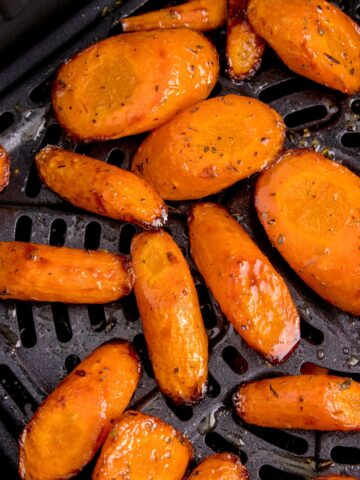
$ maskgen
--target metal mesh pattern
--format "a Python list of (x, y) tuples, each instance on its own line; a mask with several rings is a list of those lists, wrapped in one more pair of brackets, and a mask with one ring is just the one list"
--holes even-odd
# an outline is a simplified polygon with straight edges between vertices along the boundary
[[(245, 425), (232, 414), (231, 395), (241, 381), (285, 374), (299, 374), (304, 363), (311, 362), (360, 381), (360, 329), (359, 320), (332, 307), (321, 299), (298, 278), (270, 244), (257, 218), (253, 205), (254, 177), (240, 182), (212, 199), (226, 206), (250, 234), (288, 283), (301, 316), (301, 344), (285, 365), (272, 367), (247, 346), (224, 318), (196, 269), (189, 255), (186, 225), (186, 216), (190, 203), (172, 203), (167, 227), (188, 259), (197, 287), (203, 315), (210, 341), (209, 390), (205, 400), (193, 407), (173, 407), (158, 391), (147, 355), (140, 319), (133, 294), (118, 302), (102, 306), (47, 304), (7, 301), (0, 303), (0, 448), (3, 461), (15, 467), (17, 462), (17, 436), (40, 402), (77, 363), (99, 345), (112, 338), (124, 338), (133, 342), (141, 355), (145, 371), (131, 406), (161, 417), (188, 435), (194, 445), (198, 459), (212, 452), (231, 451), (237, 453), (247, 465), (252, 479), (272, 480), (311, 478), (324, 471), (360, 475), (360, 434), (319, 433), (268, 429)], [(143, 136), (139, 136), (101, 143), (76, 145), (66, 137), (52, 116), (49, 100), (51, 79), (60, 63), (85, 46), (108, 35), (119, 33), (120, 29), (113, 23), (115, 19), (144, 5), (149, 9), (157, 8), (161, 2), (132, 0), (110, 12), (100, 12), (88, 27), (74, 33), (72, 40), (19, 83), (8, 90), (0, 102), (0, 142), (10, 151), (12, 162), (11, 184), (0, 196), (0, 241), (18, 240), (91, 249), (99, 248), (128, 254), (131, 240), (137, 230), (135, 226), (101, 218), (73, 208), (41, 185), (33, 164), (33, 153), (50, 142), (128, 169), (131, 157)], [(288, 127), (287, 146), (309, 146), (326, 153), (360, 175), (360, 96), (350, 97), (324, 88), (290, 73), (272, 52), (268, 50), (261, 69), (252, 81), (234, 85), (222, 76), (212, 95), (234, 92), (258, 98), (276, 108), (284, 117)], [(360, 22), (360, 1), (348, 1), (346, 10)], [(223, 54), (225, 39), (224, 30), (209, 35)], [(80, 478), (88, 478), (88, 469)]]

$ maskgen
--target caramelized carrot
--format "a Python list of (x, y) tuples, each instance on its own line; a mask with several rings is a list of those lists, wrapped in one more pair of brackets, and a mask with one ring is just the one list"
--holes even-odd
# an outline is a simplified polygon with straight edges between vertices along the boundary
[(174, 403), (192, 403), (202, 398), (205, 393), (208, 369), (208, 351), (207, 338), (201, 314), (195, 287), (186, 261), (177, 245), (167, 233), (160, 231), (149, 233), (142, 233), (133, 239), (131, 250), (136, 278), (135, 287), (135, 293), (142, 320), (144, 333), (155, 375), (158, 383), (163, 393), (171, 398)]
[(134, 280), (131, 264), (126, 257), (116, 254), (97, 251), (88, 251), (63, 247), (55, 247), (30, 243), (16, 242), (0, 242), (0, 299), (7, 299), (12, 298), (22, 300), (73, 303), (104, 303), (116, 300), (127, 294), (131, 291)]
[(123, 413), (131, 398), (141, 375), (141, 370), (138, 358), (132, 347), (126, 342), (113, 341), (100, 347), (79, 364), (71, 374), (53, 391), (39, 408), (23, 432), (20, 439), (20, 459), (19, 473), (23, 480), (51, 480), (68, 479), (80, 471), (93, 457), (104, 441), (113, 421)]
[(87, 141), (118, 138), (151, 130), (171, 119), (177, 112), (207, 98), (216, 83), (219, 72), (219, 64), (216, 49), (201, 33), (188, 29), (175, 29), (125, 34), (108, 38), (89, 47), (75, 56), (60, 68), (53, 87), (52, 102), (56, 116), (61, 126), (75, 138)]
[(315, 480), (358, 480), (357, 478), (348, 476), (336, 475), (330, 475), (328, 476), (324, 476), (318, 477), (317, 476)]
[(167, 221), (167, 207), (159, 196), (147, 183), (130, 172), (91, 158), (71, 152), (66, 151), (58, 147), (48, 146), (37, 153), (36, 162), (39, 175), (43, 182), (52, 190), (75, 206), (115, 219), (133, 222), (145, 227), (159, 228)]
[(339, 90), (345, 93), (352, 94), (360, 91), (360, 30), (358, 25), (349, 17), (333, 4), (324, 0), (315, 1), (301, 0), (249, 0), (248, 19), (257, 34), (265, 39), (281, 58), (288, 67), (297, 73), (317, 82)]
[(360, 252), (359, 248), (360, 226), (360, 178), (344, 167), (311, 150), (291, 150), (284, 154), (280, 162), (260, 177), (257, 184), (255, 202), (259, 217), (271, 241), (301, 278), (322, 297), (334, 305), (355, 315), (360, 315)]
[(4, 190), (4, 188), (8, 185), (9, 181), (10, 173), (10, 159), (8, 154), (4, 148), (0, 144), (0, 192)]
[(220, 206), (209, 203), (194, 205), (189, 220), (189, 229), (191, 253), (196, 265), (219, 304), (223, 313), (246, 342), (271, 362), (278, 363), (284, 360), (298, 344), (300, 336), (299, 317), (291, 297), (285, 283), (256, 245), (238, 223)]
[(256, 72), (260, 66), (265, 47), (264, 41), (255, 32), (247, 20), (247, 8), (248, 0), (228, 0), (227, 40), (226, 46), (227, 72), (230, 78), (236, 81), (251, 78)]
[(192, 448), (186, 437), (158, 418), (133, 411), (127, 411), (114, 426), (109, 434), (95, 468), (92, 480), (111, 480), (115, 479), (148, 480), (182, 480), (186, 471), (189, 462), (192, 458)]
[(248, 476), (246, 468), (241, 463), (240, 459), (235, 455), (228, 453), (222, 453), (220, 454), (215, 454), (208, 457), (196, 467), (190, 476), (188, 480), (248, 480)]
[(258, 381), (242, 385), (234, 398), (234, 402), (237, 414), (247, 423), (264, 427), (331, 431), (336, 430), (343, 431), (360, 430), (360, 410), (357, 406), (360, 402), (360, 384), (348, 378), (326, 375), (301, 375), (299, 376), (288, 376)]
[(204, 31), (212, 30), (220, 27), (225, 23), (226, 15), (226, 0), (192, 0), (183, 4), (123, 19), (119, 20), (125, 32), (129, 32), (138, 31), (187, 27), (195, 30)]
[(134, 156), (132, 171), (147, 180), (164, 199), (173, 200), (183, 200), (201, 198), (217, 192), (252, 174), (265, 168), (274, 161), (283, 146), (285, 129), (282, 119), (276, 111), (256, 99), (231, 94), (210, 99), (180, 113), (165, 125), (151, 133), (144, 141)]

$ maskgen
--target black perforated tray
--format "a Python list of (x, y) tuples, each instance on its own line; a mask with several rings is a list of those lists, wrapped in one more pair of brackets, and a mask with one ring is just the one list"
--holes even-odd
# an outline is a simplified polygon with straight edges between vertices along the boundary
[[(244, 425), (232, 415), (231, 395), (241, 381), (282, 374), (299, 374), (302, 363), (312, 362), (360, 381), (360, 320), (331, 307), (300, 281), (268, 241), (256, 216), (253, 205), (254, 176), (211, 198), (226, 206), (250, 234), (287, 281), (302, 318), (300, 346), (284, 365), (273, 367), (248, 348), (224, 318), (189, 257), (186, 223), (186, 213), (190, 204), (171, 203), (169, 229), (188, 259), (198, 290), (203, 314), (210, 340), (210, 387), (206, 398), (194, 407), (174, 407), (158, 392), (147, 356), (139, 316), (133, 294), (118, 302), (103, 306), (81, 306), (7, 301), (0, 304), (0, 476), (6, 480), (16, 478), (17, 436), (39, 403), (80, 360), (103, 342), (112, 338), (123, 338), (133, 341), (142, 356), (145, 372), (131, 406), (159, 416), (187, 434), (194, 445), (198, 460), (214, 451), (233, 451), (246, 461), (252, 479), (273, 480), (311, 478), (324, 471), (360, 475), (360, 433), (319, 433), (299, 431), (281, 431)], [(99, 248), (128, 253), (131, 240), (137, 229), (132, 225), (104, 219), (71, 207), (41, 185), (33, 164), (33, 153), (49, 142), (84, 153), (125, 168), (143, 136), (137, 136), (109, 142), (77, 145), (66, 137), (52, 116), (49, 100), (50, 84), (57, 67), (70, 56), (92, 42), (121, 31), (114, 21), (144, 5), (150, 10), (166, 2), (131, 0), (119, 6), (112, 2), (93, 1), (23, 55), (22, 71), (16, 71), (17, 60), (0, 77), (3, 96), (0, 100), (0, 141), (11, 153), (12, 173), (10, 186), (0, 196), (0, 241), (21, 240), (94, 249)], [(212, 95), (221, 95), (230, 92), (252, 96), (270, 104), (282, 114), (288, 127), (287, 146), (313, 146), (360, 175), (360, 96), (349, 97), (314, 84), (289, 72), (272, 52), (268, 50), (261, 69), (251, 81), (235, 85), (222, 76)], [(345, 10), (360, 22), (360, 1), (349, 1)], [(225, 32), (219, 31), (209, 34), (223, 56)], [(89, 467), (80, 478), (89, 478)]]

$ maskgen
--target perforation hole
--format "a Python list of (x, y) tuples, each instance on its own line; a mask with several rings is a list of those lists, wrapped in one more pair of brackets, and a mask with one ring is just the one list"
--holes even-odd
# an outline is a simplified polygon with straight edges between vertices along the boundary
[(313, 326), (311, 325), (303, 319), (301, 319), (300, 328), (301, 326), (301, 336), (304, 340), (313, 345), (318, 345), (322, 344), (324, 340), (324, 336), (323, 332), (322, 332)]
[(186, 422), (190, 420), (192, 418), (193, 414), (193, 410), (191, 406), (185, 405), (174, 405), (169, 399), (165, 399), (168, 406), (180, 421)]
[(300, 373), (303, 375), (317, 375), (328, 374), (329, 370), (326, 368), (317, 365), (311, 362), (305, 362), (301, 365), (300, 369)]
[(98, 222), (94, 221), (93, 221), (86, 225), (85, 233), (84, 244), (85, 249), (90, 250), (96, 250), (98, 249), (100, 245), (101, 233), (101, 226)]
[(206, 304), (208, 305), (204, 305), (201, 307), (201, 311), (204, 323), (206, 329), (210, 329), (214, 328), (217, 324), (217, 318), (213, 310), (210, 305)]
[(20, 337), (22, 345), (26, 348), (32, 348), (36, 344), (37, 340), (36, 332), (34, 323), (32, 306), (31, 303), (17, 301), (16, 304), (16, 314), (18, 325)]
[(205, 442), (208, 447), (216, 453), (222, 453), (227, 452), (232, 453), (239, 456), (243, 464), (246, 464), (247, 460), (247, 455), (243, 451), (238, 449), (237, 447), (222, 436), (216, 432), (209, 432), (205, 437)]
[(88, 308), (88, 314), (92, 330), (96, 332), (99, 332), (103, 331), (106, 327), (106, 318), (103, 305), (99, 305), (95, 304), (93, 305), (88, 305), (87, 310)]
[(66, 236), (67, 227), (66, 222), (62, 219), (57, 219), (52, 222), (50, 229), (50, 245), (60, 247), (64, 245)]
[(29, 242), (31, 238), (32, 223), (32, 219), (25, 215), (18, 218), (16, 223), (15, 232), (15, 241)]
[(199, 303), (202, 305), (210, 303), (210, 297), (209, 292), (205, 285), (204, 285), (201, 283), (197, 283), (196, 286), (196, 288), (199, 300)]
[(242, 356), (233, 346), (229, 346), (224, 348), (222, 352), (222, 357), (226, 363), (231, 369), (234, 372), (239, 375), (244, 374), (248, 369), (248, 364), (246, 360)]
[(308, 445), (307, 441), (301, 438), (287, 432), (281, 430), (269, 428), (259, 427), (252, 425), (247, 425), (247, 429), (252, 433), (270, 444), (274, 445), (282, 449), (298, 455), (304, 455), (308, 450)]
[(61, 127), (57, 124), (51, 124), (53, 125), (49, 125), (45, 133), (40, 146), (42, 148), (49, 144), (55, 145), (59, 142), (61, 137), (62, 131)]
[(80, 358), (76, 355), (74, 354), (70, 354), (72, 355), (67, 356), (65, 360), (65, 367), (68, 374), (78, 365), (81, 363), (81, 362)]
[(221, 94), (222, 90), (222, 86), (220, 82), (217, 82), (215, 86), (211, 92), (210, 97), (210, 98), (219, 96)]
[(278, 84), (267, 87), (260, 92), (259, 97), (260, 100), (266, 103), (269, 103), (294, 93), (304, 91), (311, 88), (315, 85), (308, 80), (300, 77), (288, 79)]
[(263, 465), (259, 470), (259, 475), (261, 479), (262, 480), (275, 480), (273, 479), (280, 480), (304, 480), (306, 479), (302, 476), (287, 472), (285, 472), (274, 467), (269, 465)]
[(72, 330), (67, 305), (60, 303), (52, 303), (51, 307), (55, 328), (56, 334), (59, 341), (63, 343), (66, 343), (70, 341), (72, 337)]
[(356, 465), (360, 464), (360, 448), (351, 447), (335, 446), (331, 451), (330, 455), (332, 459), (336, 462), (341, 464)]
[(2, 112), (4, 113), (0, 114), (0, 133), (4, 132), (7, 129), (15, 122), (15, 117), (13, 113), (11, 112)]
[(40, 192), (42, 187), (42, 183), (37, 173), (37, 169), (35, 163), (33, 162), (30, 168), (29, 175), (27, 179), (25, 190), (25, 192), (26, 196), (30, 198), (34, 198), (38, 196)]
[(83, 144), (79, 143), (75, 148), (75, 152), (79, 154), (87, 156), (91, 156), (91, 154), (92, 148), (90, 144)]
[(303, 126), (303, 127), (309, 124), (317, 121), (322, 120), (327, 117), (328, 113), (327, 108), (323, 105), (316, 105), (308, 107), (302, 109), (285, 115), (284, 119), (285, 123), (288, 128), (294, 128), (298, 127)]
[(117, 148), (111, 151), (107, 158), (107, 163), (108, 163), (117, 167), (121, 167), (123, 162), (125, 158), (125, 155), (123, 151)]
[(49, 78), (48, 78), (39, 84), (30, 91), (30, 95), (29, 96), (32, 102), (37, 103), (44, 103), (50, 100), (53, 77)]
[(360, 114), (360, 99), (357, 99), (355, 100), (351, 103), (351, 107), (352, 111), (356, 114)]
[(345, 147), (354, 148), (360, 148), (360, 133), (358, 132), (350, 132), (343, 134), (341, 138), (341, 142)]
[(17, 378), (7, 365), (1, 363), (0, 368), (0, 383), (9, 396), (14, 402), (27, 416), (27, 417), (31, 417), (37, 408), (37, 404), (30, 394), (27, 390)]
[(132, 292), (121, 300), (122, 305), (123, 307), (123, 311), (126, 319), (131, 322), (136, 321), (138, 320), (140, 315), (139, 312), (137, 305), (136, 299), (134, 293)]
[(207, 395), (212, 398), (214, 398), (218, 397), (221, 391), (221, 389), (220, 385), (210, 373), (209, 372), (208, 379), (208, 384)]
[(133, 342), (134, 346), (137, 351), (141, 357), (141, 361), (143, 366), (146, 373), (150, 378), (154, 378), (154, 375), (152, 367), (147, 348), (144, 335), (142, 334), (138, 334), (134, 337)]
[(126, 224), (121, 228), (119, 244), (119, 249), (122, 253), (126, 254), (130, 254), (131, 242), (136, 233), (136, 229), (133, 225), (129, 224)]

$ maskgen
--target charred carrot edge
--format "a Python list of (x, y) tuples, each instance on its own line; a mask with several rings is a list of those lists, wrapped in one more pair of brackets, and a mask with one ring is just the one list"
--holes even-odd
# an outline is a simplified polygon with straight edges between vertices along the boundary
[[(257, 35), (250, 24), (247, 19), (247, 12), (248, 0), (228, 0), (228, 8), (226, 54), (227, 66), (226, 73), (233, 81), (247, 80), (253, 77), (260, 67), (262, 62), (262, 58), (265, 48), (265, 43), (263, 39)], [(246, 52), (249, 57), (247, 60), (248, 65), (246, 69), (244, 63), (240, 62), (244, 59), (239, 57)]]
[(176, 28), (187, 27), (195, 30), (204, 31), (212, 30), (220, 27), (225, 23), (226, 13), (226, 0), (192, 0), (178, 6), (171, 7), (119, 20), (124, 32), (146, 31), (165, 28)]
[(9, 184), (10, 172), (10, 159), (8, 154), (4, 147), (0, 145), (0, 192), (4, 190), (7, 185)]

